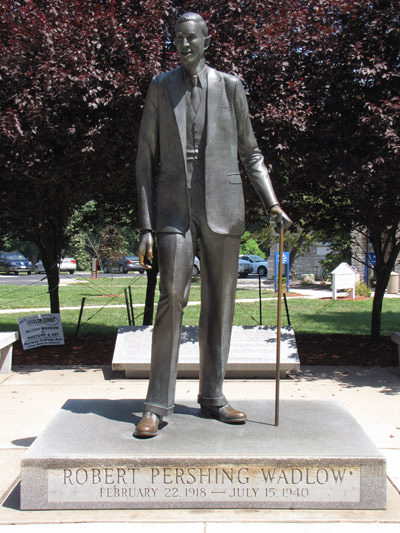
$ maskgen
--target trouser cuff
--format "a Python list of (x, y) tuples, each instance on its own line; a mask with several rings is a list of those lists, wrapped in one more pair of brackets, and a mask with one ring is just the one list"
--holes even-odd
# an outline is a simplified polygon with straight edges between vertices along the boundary
[(174, 404), (170, 407), (165, 407), (158, 405), (145, 402), (143, 408), (143, 412), (150, 412), (155, 414), (161, 418), (171, 415), (174, 411)]
[(221, 407), (225, 406), (228, 402), (225, 396), (222, 396), (218, 398), (208, 398), (203, 396), (199, 394), (197, 400), (200, 405), (205, 407), (210, 406)]

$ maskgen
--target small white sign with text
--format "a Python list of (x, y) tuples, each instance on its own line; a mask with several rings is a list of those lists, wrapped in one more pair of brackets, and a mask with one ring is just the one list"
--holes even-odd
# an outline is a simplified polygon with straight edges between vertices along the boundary
[(59, 313), (55, 313), (53, 314), (45, 314), (23, 317), (18, 319), (20, 334), (23, 347), (24, 350), (46, 345), (64, 345), (64, 338), (61, 317)]

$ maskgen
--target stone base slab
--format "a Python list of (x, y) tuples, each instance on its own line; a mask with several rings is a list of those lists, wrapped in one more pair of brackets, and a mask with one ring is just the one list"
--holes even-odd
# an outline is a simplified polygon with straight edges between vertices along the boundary
[(282, 400), (280, 404), (280, 427), (274, 426), (274, 401), (234, 401), (235, 407), (245, 410), (248, 416), (248, 423), (238, 426), (225, 424), (213, 419), (202, 418), (196, 406), (177, 405), (174, 415), (163, 422), (158, 436), (152, 439), (137, 439), (132, 436), (135, 424), (140, 420), (143, 400), (69, 400), (23, 456), (21, 464), (21, 508), (25, 510), (44, 509), (193, 508), (350, 509), (384, 509), (386, 505), (386, 466), (384, 458), (354, 419), (339, 403), (334, 401)]
[[(276, 348), (277, 328), (269, 326), (234, 326), (232, 332), (231, 345), (226, 374), (226, 378), (249, 378), (274, 377), (276, 370)], [(112, 363), (113, 370), (123, 370), (126, 378), (148, 378), (150, 369), (151, 351), (152, 326), (123, 326), (118, 329), (117, 338)], [(179, 362), (178, 367), (178, 378), (197, 378), (199, 373), (198, 326), (184, 326), (182, 329)], [(282, 327), (281, 336), (280, 373), (282, 378), (290, 371), (298, 370), (300, 366), (294, 332), (292, 327)]]

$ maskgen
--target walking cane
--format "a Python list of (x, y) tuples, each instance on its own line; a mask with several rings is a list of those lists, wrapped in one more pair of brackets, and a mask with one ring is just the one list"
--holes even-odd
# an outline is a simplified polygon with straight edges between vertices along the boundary
[(276, 368), (275, 391), (275, 426), (279, 426), (279, 404), (280, 382), (280, 362), (281, 340), (281, 325), (282, 303), (282, 273), (284, 238), (284, 231), (282, 213), (278, 221), (279, 233), (279, 252), (278, 275), (278, 294), (277, 317), (277, 332), (276, 355)]

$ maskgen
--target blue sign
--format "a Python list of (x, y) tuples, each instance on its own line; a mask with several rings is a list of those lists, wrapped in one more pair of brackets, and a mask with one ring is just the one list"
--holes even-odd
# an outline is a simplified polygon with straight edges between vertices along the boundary
[(367, 285), (368, 283), (368, 272), (371, 266), (375, 266), (376, 264), (376, 255), (373, 253), (368, 253), (366, 254), (365, 255), (365, 261), (364, 276), (364, 280)]
[[(286, 268), (286, 289), (288, 293), (289, 291), (289, 278), (290, 256), (290, 252), (285, 252), (284, 250), (282, 257), (282, 274), (284, 278), (285, 276), (285, 266)], [(276, 293), (277, 291), (278, 274), (279, 266), (279, 252), (275, 252), (275, 268), (274, 285), (274, 289)]]

